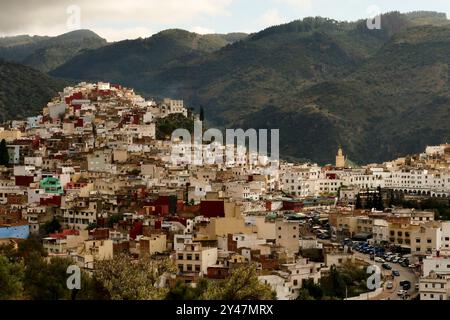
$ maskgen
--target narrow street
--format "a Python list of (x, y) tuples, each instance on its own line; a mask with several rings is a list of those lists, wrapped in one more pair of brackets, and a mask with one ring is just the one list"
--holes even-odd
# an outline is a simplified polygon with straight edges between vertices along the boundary
[[(390, 270), (386, 270), (382, 268), (382, 264), (369, 259), (369, 256), (358, 252), (354, 252), (355, 256), (360, 259), (370, 264), (379, 266), (378, 267), (382, 270), (384, 282), (384, 288), (383, 293), (376, 297), (370, 300), (402, 300), (402, 298), (397, 295), (398, 291), (401, 289), (400, 284), (401, 281), (407, 280), (411, 282), (411, 287), (408, 291), (409, 296), (410, 294), (410, 299), (414, 298), (419, 293), (415, 288), (416, 283), (418, 283), (419, 279), (415, 274), (415, 273), (408, 268), (403, 267), (398, 264), (394, 263), (386, 262), (393, 268)], [(388, 280), (392, 273), (392, 270), (399, 270), (400, 276), (396, 277), (392, 280)], [(386, 289), (386, 285), (388, 281), (393, 281), (393, 289)]]

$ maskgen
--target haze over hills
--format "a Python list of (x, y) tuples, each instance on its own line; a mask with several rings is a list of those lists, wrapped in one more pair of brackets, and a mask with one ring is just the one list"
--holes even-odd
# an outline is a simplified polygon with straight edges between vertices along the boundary
[[(428, 144), (439, 144), (450, 136), (449, 102), (450, 25), (445, 14), (430, 12), (417, 12), (405, 14), (394, 12), (382, 16), (382, 30), (368, 30), (365, 20), (354, 22), (340, 22), (323, 18), (308, 18), (269, 28), (255, 34), (201, 35), (177, 29), (163, 31), (149, 38), (123, 41), (79, 52), (67, 62), (50, 71), (51, 75), (68, 79), (117, 82), (134, 88), (145, 95), (160, 98), (166, 96), (183, 99), (192, 107), (204, 106), (208, 125), (231, 128), (280, 128), (281, 156), (286, 158), (309, 159), (323, 164), (332, 162), (338, 146), (342, 145), (351, 159), (359, 163), (382, 161), (420, 151)], [(40, 60), (37, 56), (33, 63), (38, 66)]]

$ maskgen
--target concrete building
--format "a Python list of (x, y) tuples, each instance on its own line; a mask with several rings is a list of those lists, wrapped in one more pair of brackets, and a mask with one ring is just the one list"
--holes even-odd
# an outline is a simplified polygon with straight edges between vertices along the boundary
[(283, 220), (280, 219), (275, 222), (276, 238), (276, 244), (282, 247), (291, 253), (298, 253), (300, 245), (299, 238), (299, 221), (295, 221)]
[(212, 248), (204, 247), (199, 243), (187, 243), (182, 250), (176, 251), (175, 256), (175, 263), (178, 268), (179, 272), (186, 273), (196, 273), (202, 275), (206, 275), (208, 267), (212, 266), (217, 264), (218, 253), (218, 249), (215, 247)]

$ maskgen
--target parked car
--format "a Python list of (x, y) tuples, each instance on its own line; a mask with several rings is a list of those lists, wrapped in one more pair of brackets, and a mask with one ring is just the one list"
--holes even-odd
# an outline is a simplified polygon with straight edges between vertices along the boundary
[(410, 263), (409, 268), (416, 268), (416, 265), (415, 264), (411, 264)]
[(385, 260), (380, 257), (376, 257), (375, 260), (375, 262), (381, 263), (385, 263)]
[(394, 257), (391, 261), (394, 263), (398, 263), (399, 259), (398, 257)]
[(408, 263), (404, 262), (403, 261), (400, 265), (403, 267), (407, 268), (409, 266)]
[(392, 281), (388, 281), (386, 287), (386, 288), (390, 290), (391, 289), (393, 289), (393, 282)]
[(400, 276), (400, 275), (399, 271), (395, 270), (393, 270), (392, 273), (392, 275), (396, 277), (399, 276)]
[(389, 270), (393, 269), (392, 268), (389, 264), (385, 263), (383, 264), (382, 265), (383, 269)]

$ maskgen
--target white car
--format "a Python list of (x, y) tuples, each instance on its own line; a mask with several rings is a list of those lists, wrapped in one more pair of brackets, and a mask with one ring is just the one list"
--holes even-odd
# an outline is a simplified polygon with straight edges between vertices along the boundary
[(380, 263), (385, 263), (385, 260), (380, 257), (375, 257), (374, 261)]
[(387, 282), (386, 289), (391, 290), (389, 289), (393, 289), (393, 283), (394, 282), (391, 281)]

